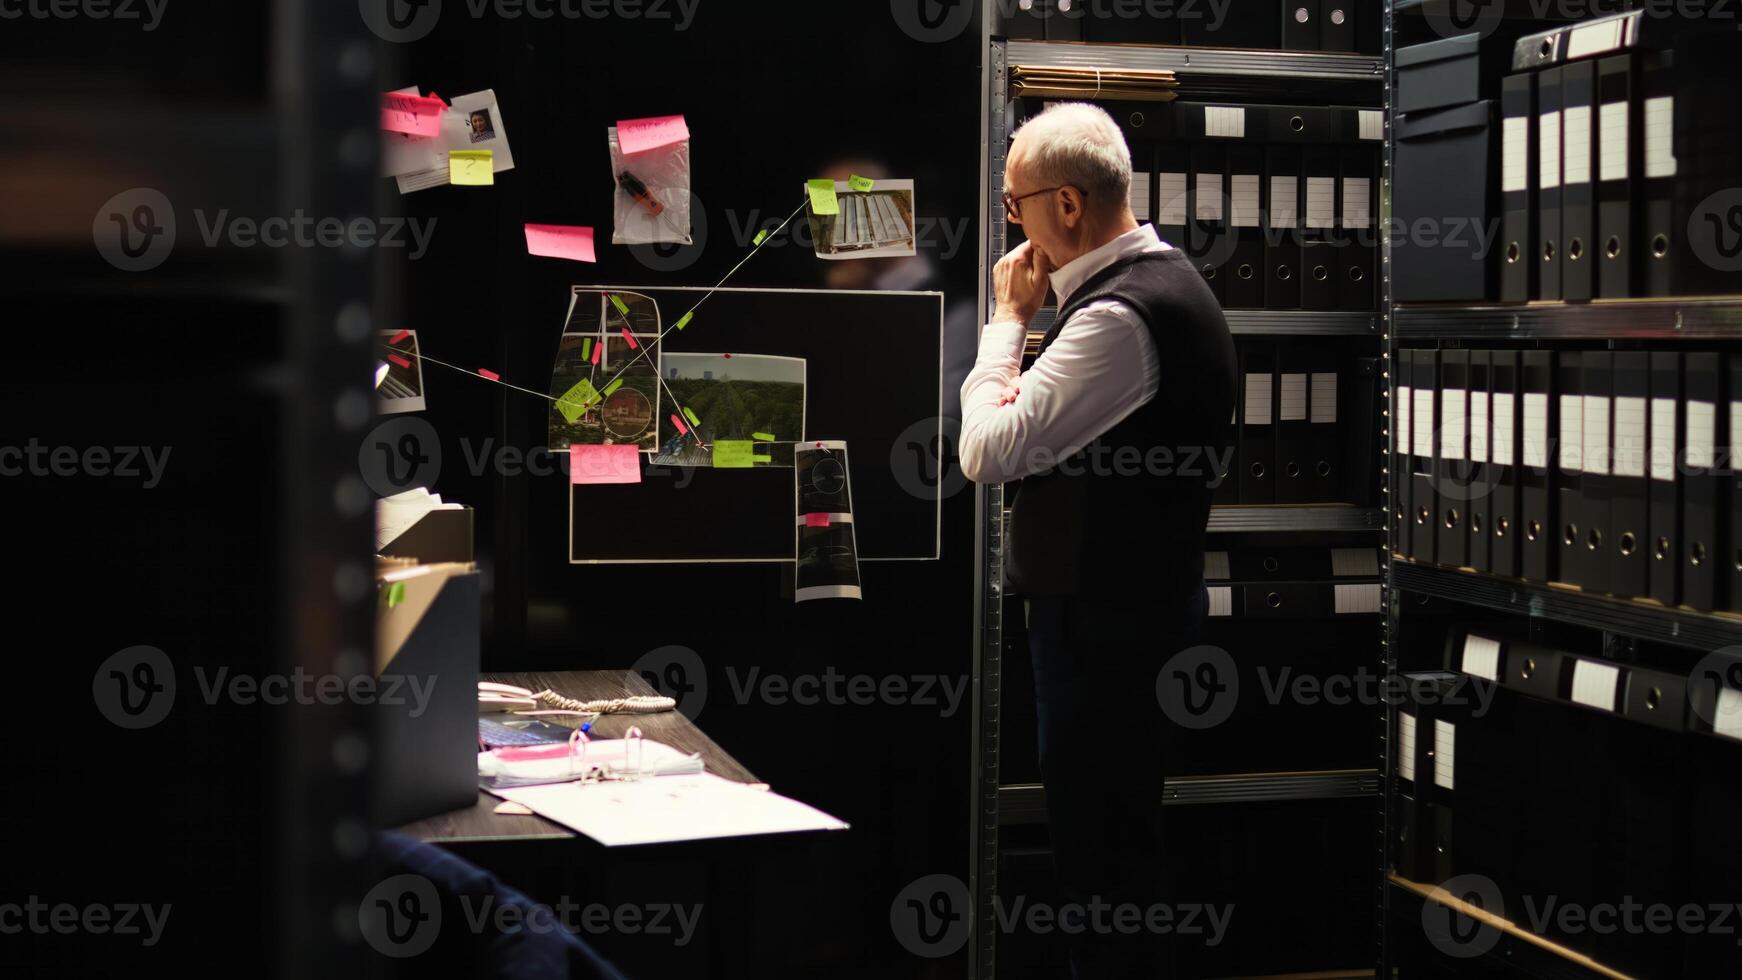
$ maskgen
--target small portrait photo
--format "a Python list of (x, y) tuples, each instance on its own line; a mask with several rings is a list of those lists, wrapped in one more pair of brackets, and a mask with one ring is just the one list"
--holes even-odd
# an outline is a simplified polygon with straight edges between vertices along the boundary
[(471, 142), (475, 143), (495, 138), (495, 132), (490, 111), (486, 108), (478, 108), (470, 111), (468, 118), (468, 129)]

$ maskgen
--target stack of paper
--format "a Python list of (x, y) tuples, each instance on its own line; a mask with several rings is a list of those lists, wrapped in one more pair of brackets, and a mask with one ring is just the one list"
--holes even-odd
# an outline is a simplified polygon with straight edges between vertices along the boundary
[(380, 499), (376, 502), (377, 550), (385, 547), (430, 512), (436, 510), (464, 510), (464, 505), (457, 503), (444, 503), (439, 494), (432, 494), (425, 488), (420, 487)]
[(704, 773), (692, 776), (657, 776), (631, 782), (565, 783), (492, 790), (495, 795), (527, 806), (545, 818), (564, 825), (607, 846), (616, 846), (788, 832), (848, 829), (847, 823), (806, 805), (771, 792)]
[(1011, 96), (1017, 97), (1160, 101), (1170, 101), (1176, 98), (1178, 83), (1172, 70), (1124, 70), (1016, 65), (1011, 67)]
[[(401, 194), (450, 183), (450, 152), (489, 151), (492, 174), (512, 169), (514, 165), (501, 112), (492, 89), (456, 97), (440, 116), (439, 131), (429, 136), (400, 131), (384, 130), (382, 156), (383, 175), (395, 177)], [(414, 86), (389, 93), (395, 95), (418, 95)]]

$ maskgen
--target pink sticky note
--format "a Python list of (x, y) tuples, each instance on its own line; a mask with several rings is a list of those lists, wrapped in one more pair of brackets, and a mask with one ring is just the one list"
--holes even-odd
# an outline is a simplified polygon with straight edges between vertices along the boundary
[(405, 339), (410, 336), (411, 332), (407, 329), (401, 329), (390, 338), (388, 342), (390, 346), (395, 346)]
[(805, 515), (805, 526), (810, 527), (826, 527), (830, 526), (830, 516), (826, 513), (809, 513)]
[(593, 228), (587, 227), (528, 223), (524, 226), (528, 253), (537, 256), (553, 257), (591, 263), (596, 261)]
[(402, 368), (409, 369), (412, 365), (410, 361), (398, 354), (389, 354), (388, 359), (395, 364)]
[(632, 443), (608, 445), (570, 445), (570, 468), (571, 484), (632, 484), (641, 482), (640, 455), (638, 447)]
[(690, 138), (687, 125), (682, 115), (667, 116), (617, 121), (619, 146), (622, 153), (628, 155), (656, 148)]
[(688, 428), (683, 420), (677, 414), (673, 414), (669, 417), (676, 427), (680, 434), (688, 434)]
[(404, 93), (383, 93), (382, 114), (382, 129), (420, 137), (434, 137), (440, 135), (444, 103), (437, 97), (431, 96), (427, 97)]
[(622, 335), (631, 349), (638, 349), (639, 346), (633, 335), (630, 333), (629, 329), (625, 327), (620, 330)]
[(480, 376), (492, 381), (500, 381), (500, 375), (487, 369), (479, 368), (477, 372)]

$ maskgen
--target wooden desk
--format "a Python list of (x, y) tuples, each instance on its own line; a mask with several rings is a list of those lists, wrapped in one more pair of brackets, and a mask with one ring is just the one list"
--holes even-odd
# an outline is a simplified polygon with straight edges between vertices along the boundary
[[(475, 806), (418, 821), (398, 828), (401, 833), (428, 842), (444, 844), (470, 842), (575, 838), (574, 831), (534, 815), (499, 815), (492, 811), (502, 800), (481, 790)], [(755, 777), (677, 710), (649, 714), (612, 713), (600, 715), (589, 733), (602, 738), (621, 738), (631, 726), (640, 726), (644, 737), (668, 745), (684, 753), (699, 752), (708, 772), (738, 782), (757, 782)], [(638, 672), (620, 670), (505, 673), (483, 675), (482, 679), (522, 687), (535, 692), (548, 689), (568, 697), (586, 700), (657, 694)]]

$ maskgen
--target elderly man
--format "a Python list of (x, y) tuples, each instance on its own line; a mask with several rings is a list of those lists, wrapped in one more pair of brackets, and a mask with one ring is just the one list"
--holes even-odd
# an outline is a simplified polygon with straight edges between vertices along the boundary
[[(1205, 529), (1213, 491), (1229, 456), (1236, 387), (1235, 351), (1226, 322), (1212, 294), (1185, 255), (1136, 221), (1129, 207), (1130, 153), (1116, 124), (1097, 106), (1057, 104), (1024, 125), (1011, 144), (1003, 198), (1009, 223), (1020, 224), (1028, 240), (1001, 259), (994, 271), (995, 314), (982, 332), (976, 365), (962, 386), (961, 464), (977, 483), (1023, 478), (1011, 511), (1007, 555), (1010, 584), (1025, 597), (1039, 720), (1040, 759), (1056, 868), (1067, 905), (1116, 909), (1085, 921), (1070, 953), (1076, 978), (1170, 976), (1165, 929), (1129, 932), (1114, 928), (1120, 905), (1148, 909), (1165, 901), (1161, 819), (1165, 725), (1157, 695), (1158, 672), (1170, 655), (1191, 644), (1207, 610), (1202, 576)], [(1051, 285), (1060, 309), (1031, 369), (1019, 370), (1027, 327)]]

